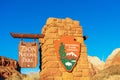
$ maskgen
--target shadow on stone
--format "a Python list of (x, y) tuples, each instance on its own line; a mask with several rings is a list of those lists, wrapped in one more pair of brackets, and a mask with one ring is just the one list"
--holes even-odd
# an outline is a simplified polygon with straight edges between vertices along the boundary
[(39, 52), (40, 60), (39, 58), (40, 65), (39, 68), (41, 72), (42, 60), (42, 56), (41, 51), (42, 53), (41, 47), (39, 48)]

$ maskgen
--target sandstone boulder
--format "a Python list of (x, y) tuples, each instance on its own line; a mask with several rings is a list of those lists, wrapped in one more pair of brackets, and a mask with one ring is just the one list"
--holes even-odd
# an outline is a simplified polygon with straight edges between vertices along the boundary
[(92, 64), (95, 71), (97, 73), (102, 70), (104, 69), (104, 64), (106, 64), (97, 57), (95, 56), (88, 56), (88, 61)]
[(17, 61), (16, 60), (12, 60), (12, 59), (1, 56), (0, 57), (0, 77), (6, 79), (10, 77), (11, 76), (15, 75), (16, 76), (20, 76), (20, 68)]
[(107, 59), (105, 64), (105, 68), (106, 68), (113, 65), (120, 65), (120, 48), (118, 48), (114, 50), (111, 54), (112, 55), (109, 55)]

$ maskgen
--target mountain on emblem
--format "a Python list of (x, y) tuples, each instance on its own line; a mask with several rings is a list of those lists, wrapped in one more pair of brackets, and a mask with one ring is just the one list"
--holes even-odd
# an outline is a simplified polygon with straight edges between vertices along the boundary
[(59, 40), (55, 41), (55, 46), (57, 54), (57, 55), (63, 66), (68, 72), (71, 72), (73, 69), (79, 57), (80, 53), (80, 43), (73, 40), (75, 39), (71, 36), (65, 36), (60, 39), (62, 40)]
[(77, 56), (74, 52), (70, 52), (66, 54), (66, 56), (70, 56), (77, 57)]

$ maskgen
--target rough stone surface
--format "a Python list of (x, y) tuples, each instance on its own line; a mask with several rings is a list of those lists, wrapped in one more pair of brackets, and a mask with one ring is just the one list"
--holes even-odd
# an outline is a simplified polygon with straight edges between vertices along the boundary
[(88, 61), (92, 64), (94, 69), (96, 72), (97, 73), (98, 73), (105, 68), (104, 67), (105, 63), (102, 61), (96, 56), (88, 56)]
[(89, 74), (90, 76), (94, 76), (96, 74), (96, 70), (93, 65), (93, 64), (89, 62)]
[[(42, 58), (41, 61), (41, 65), (40, 80), (90, 80), (90, 73), (89, 69), (90, 70), (87, 54), (87, 49), (84, 43), (82, 28), (80, 25), (79, 21), (76, 21), (69, 18), (64, 19), (50, 18), (49, 18), (46, 23), (47, 24), (43, 27), (42, 32), (42, 34), (45, 34), (45, 37), (44, 38), (40, 38), (39, 40), (41, 44), (40, 43), (41, 50), (41, 54)], [(81, 44), (81, 48), (80, 57), (78, 60), (77, 64), (74, 68), (72, 72), (68, 72), (62, 67), (60, 62), (56, 55), (55, 49), (54, 46), (54, 42), (55, 40), (59, 40), (63, 35), (69, 36), (69, 35), (74, 37), (76, 41), (80, 43)]]
[(10, 59), (5, 57), (0, 56), (0, 77), (3, 77), (5, 79), (9, 78), (11, 75), (16, 75), (21, 76), (20, 72), (20, 68), (17, 61), (15, 60)]
[(118, 48), (114, 50), (108, 57), (105, 64), (104, 68), (107, 68), (113, 65), (120, 65), (120, 48)]

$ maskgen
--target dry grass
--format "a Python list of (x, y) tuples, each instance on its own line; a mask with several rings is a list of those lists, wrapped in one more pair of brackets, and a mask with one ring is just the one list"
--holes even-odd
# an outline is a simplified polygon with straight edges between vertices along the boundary
[(28, 75), (24, 74), (21, 74), (21, 76), (19, 76), (16, 74), (11, 75), (9, 78), (10, 79), (4, 79), (7, 80), (39, 80), (40, 76), (39, 73), (29, 73)]
[(38, 73), (30, 73), (30, 74), (23, 78), (23, 80), (39, 80), (40, 78), (40, 74)]
[[(91, 80), (120, 80), (120, 65), (112, 65), (114, 66), (110, 66), (110, 67), (103, 70), (97, 74), (93, 76)], [(15, 76), (8, 80), (38, 80), (39, 80), (40, 76), (39, 73), (31, 73), (28, 75), (22, 75), (22, 78), (20, 79), (18, 75), (18, 77), (14, 75), (12, 76)]]
[(110, 67), (103, 70), (99, 73), (93, 76), (91, 80), (120, 80), (120, 65), (112, 65), (114, 66), (110, 66)]
[(109, 78), (103, 80), (120, 80), (120, 75), (111, 75), (113, 76), (109, 76)]

